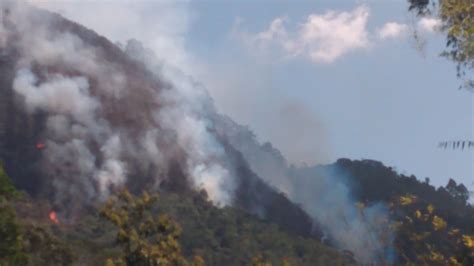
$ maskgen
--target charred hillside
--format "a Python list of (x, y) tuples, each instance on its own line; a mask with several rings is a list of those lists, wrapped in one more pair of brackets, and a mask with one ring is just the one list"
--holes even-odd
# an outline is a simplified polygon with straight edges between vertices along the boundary
[[(15, 181), (18, 186), (27, 190), (33, 194), (37, 194), (40, 190), (41, 182), (37, 181), (40, 177), (37, 165), (39, 159), (40, 151), (35, 147), (41, 141), (40, 138), (44, 125), (44, 120), (41, 119), (41, 114), (28, 115), (18, 104), (19, 99), (17, 99), (12, 89), (12, 85), (15, 73), (15, 55), (4, 51), (0, 55), (0, 106), (1, 110), (0, 119), (0, 158), (4, 163), (7, 170), (15, 176)], [(31, 179), (31, 176), (37, 176), (38, 179)]]
[(0, 50), (0, 135), (0, 157), (15, 184), (35, 196), (52, 200), (58, 211), (67, 217), (87, 204), (94, 204), (122, 186), (137, 192), (147, 189), (184, 193), (194, 190), (205, 189), (214, 203), (235, 206), (274, 222), (290, 232), (300, 235), (312, 235), (312, 219), (306, 213), (264, 182), (251, 170), (242, 156), (223, 135), (219, 135), (213, 128), (213, 118), (218, 117), (210, 103), (209, 97), (197, 87), (189, 94), (198, 94), (199, 103), (190, 102), (186, 99), (195, 95), (187, 95), (174, 85), (172, 80), (156, 69), (137, 59), (144, 50), (127, 46), (124, 51), (100, 35), (58, 15), (18, 4), (2, 5), (3, 27), (7, 33), (6, 41)]

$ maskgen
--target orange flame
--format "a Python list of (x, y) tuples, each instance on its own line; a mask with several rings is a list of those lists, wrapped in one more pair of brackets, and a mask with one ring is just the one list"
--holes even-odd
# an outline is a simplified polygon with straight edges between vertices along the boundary
[(43, 143), (40, 142), (36, 144), (36, 148), (39, 150), (43, 149), (47, 146)]
[(49, 218), (53, 223), (58, 225), (59, 224), (59, 220), (57, 219), (57, 215), (55, 211), (51, 211), (49, 214)]

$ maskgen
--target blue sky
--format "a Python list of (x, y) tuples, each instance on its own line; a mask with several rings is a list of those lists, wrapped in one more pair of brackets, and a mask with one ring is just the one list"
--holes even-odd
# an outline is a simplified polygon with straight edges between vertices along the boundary
[[(330, 163), (341, 157), (356, 159), (374, 159), (396, 168), (400, 173), (413, 174), (422, 179), (428, 176), (435, 185), (445, 185), (450, 177), (467, 184), (474, 183), (473, 151), (445, 150), (437, 148), (438, 142), (444, 140), (473, 139), (473, 94), (456, 88), (461, 83), (456, 77), (454, 64), (438, 56), (444, 46), (443, 36), (436, 32), (434, 20), (421, 21), (407, 11), (407, 2), (403, 0), (381, 1), (282, 1), (141, 1), (135, 2), (87, 1), (79, 5), (75, 1), (58, 2), (32, 1), (37, 5), (56, 11), (91, 28), (113, 40), (122, 42), (130, 38), (140, 39), (160, 56), (191, 74), (208, 88), (219, 110), (255, 131), (261, 141), (271, 140), (294, 163)], [(415, 40), (413, 32), (418, 32), (419, 40)]]

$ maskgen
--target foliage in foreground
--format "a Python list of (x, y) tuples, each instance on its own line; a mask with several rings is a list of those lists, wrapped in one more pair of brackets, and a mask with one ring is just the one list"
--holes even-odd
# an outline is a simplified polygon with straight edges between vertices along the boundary
[(8, 221), (0, 225), (8, 235), (1, 238), (13, 240), (4, 246), (9, 250), (0, 254), (0, 264), (5, 265), (169, 265), (325, 265), (354, 265), (352, 258), (313, 239), (300, 237), (285, 232), (269, 221), (265, 221), (236, 208), (217, 208), (208, 201), (205, 193), (190, 192), (185, 195), (162, 192), (159, 197), (145, 193), (138, 197), (124, 191), (111, 197), (109, 201), (99, 209), (92, 207), (78, 214), (74, 221), (69, 221), (59, 214), (59, 224), (54, 223), (48, 219), (48, 214), (52, 207), (46, 202), (39, 200), (33, 201), (27, 197), (8, 200), (9, 211), (0, 213), (0, 218)]
[(437, 188), (429, 184), (430, 180), (428, 178), (423, 182), (418, 181), (415, 176), (407, 176), (399, 174), (391, 168), (385, 167), (382, 163), (369, 160), (355, 161), (341, 159), (335, 164), (347, 173), (345, 182), (349, 182), (354, 190), (354, 196), (361, 202), (361, 206), (373, 204), (379, 202), (384, 202), (388, 204), (390, 211), (389, 215), (394, 239), (393, 247), (396, 252), (395, 263), (403, 265), (474, 265), (474, 208), (467, 203), (469, 193), (464, 185), (458, 184), (451, 179), (446, 186)]
[(162, 265), (189, 265), (198, 266), (204, 264), (202, 258), (196, 257), (193, 263), (188, 263), (186, 259), (181, 253), (179, 238), (181, 231), (180, 226), (166, 214), (154, 215), (151, 211), (152, 206), (158, 201), (158, 194), (150, 195), (144, 191), (141, 197), (134, 197), (125, 189), (116, 196), (110, 198), (101, 212), (103, 216), (117, 227), (117, 242), (122, 246), (123, 254), (120, 258), (110, 258), (106, 261), (108, 266), (117, 265), (147, 265), (151, 266)]
[(470, 76), (474, 70), (474, 2), (471, 0), (440, 0), (436, 1), (432, 0), (408, 0), (410, 4), (409, 10), (416, 10), (419, 16), (434, 15), (439, 17), (443, 23), (442, 28), (446, 35), (446, 50), (441, 54), (457, 63), (458, 76), (463, 78), (467, 77), (463, 86), (469, 89), (474, 89), (474, 80)]
[[(99, 208), (90, 208), (79, 215), (71, 223), (59, 214), (60, 224), (48, 221), (47, 214), (52, 206), (41, 207), (41, 202), (30, 200), (26, 197), (4, 199), (2, 206), (8, 206), (8, 211), (0, 210), (0, 226), (2, 238), (11, 242), (0, 242), (0, 263), (6, 265), (232, 265), (356, 265), (348, 252), (340, 252), (311, 238), (299, 237), (284, 231), (269, 221), (265, 221), (236, 208), (227, 207), (217, 208), (208, 201), (204, 192), (199, 193), (190, 191), (184, 194), (178, 194), (162, 191), (160, 195), (144, 193), (139, 197), (124, 191), (111, 197), (106, 204)], [(465, 187), (452, 181), (447, 186), (436, 189), (429, 184), (429, 180), (421, 182), (412, 177), (403, 176), (377, 162), (340, 160), (337, 165), (349, 172), (347, 176), (362, 209), (376, 202), (387, 202), (390, 212), (390, 226), (394, 236), (393, 242), (394, 256), (392, 263), (399, 265), (472, 265), (474, 256), (474, 209), (465, 203), (467, 199)]]
[(0, 265), (22, 265), (27, 263), (27, 257), (23, 247), (22, 240), (21, 229), (17, 219), (15, 211), (9, 201), (17, 196), (17, 193), (11, 181), (4, 171), (2, 166), (0, 164)]
[[(309, 265), (353, 265), (352, 259), (310, 238), (294, 237), (279, 230), (277, 226), (266, 223), (242, 211), (231, 208), (220, 209), (215, 207), (207, 200), (205, 193), (195, 194), (189, 197), (163, 193), (158, 201), (158, 196), (145, 193), (140, 197), (135, 197), (126, 191), (122, 191), (118, 196), (111, 199), (102, 210), (102, 214), (117, 227), (117, 234), (116, 238), (123, 248), (122, 253), (124, 257), (117, 259), (110, 259), (109, 263), (132, 265)], [(174, 221), (180, 221), (180, 226)]]

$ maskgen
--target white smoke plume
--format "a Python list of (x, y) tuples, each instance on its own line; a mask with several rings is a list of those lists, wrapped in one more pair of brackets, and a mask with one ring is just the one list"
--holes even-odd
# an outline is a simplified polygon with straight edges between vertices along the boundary
[(352, 251), (357, 260), (364, 263), (371, 263), (375, 261), (390, 261), (392, 253), (390, 249), (392, 239), (387, 208), (382, 204), (366, 206), (362, 209), (358, 207), (358, 203), (352, 196), (351, 186), (343, 180), (352, 180), (344, 177), (348, 175), (335, 166), (329, 169), (321, 167), (299, 167), (289, 166), (286, 160), (277, 149), (273, 148), (270, 143), (260, 144), (256, 139), (252, 132), (245, 128), (236, 124), (229, 119), (224, 118), (219, 123), (218, 129), (229, 137), (231, 142), (243, 155), (253, 171), (269, 184), (285, 194), (291, 201), (297, 203), (314, 219), (315, 225), (325, 232), (324, 240), (330, 239), (336, 247)]
[(382, 203), (369, 206), (359, 207), (352, 195), (350, 186), (344, 182), (342, 177), (346, 174), (335, 167), (331, 169), (326, 169), (304, 168), (292, 171), (293, 182), (292, 185), (299, 190), (289, 196), (292, 200), (301, 204), (303, 208), (315, 219), (330, 236), (338, 247), (352, 251), (357, 259), (361, 262), (367, 263), (377, 261), (390, 261), (391, 254), (384, 249), (386, 245), (390, 246), (391, 237), (389, 226), (388, 210)]
[(129, 182), (130, 173), (152, 175), (151, 185), (156, 186), (168, 178), (168, 167), (174, 160), (182, 164), (189, 183), (197, 189), (205, 189), (214, 203), (226, 206), (231, 203), (234, 186), (232, 171), (225, 162), (223, 148), (214, 135), (210, 134), (212, 123), (205, 118), (206, 108), (212, 108), (209, 97), (189, 79), (176, 79), (179, 83), (172, 81), (173, 70), (161, 68), (148, 74), (144, 67), (142, 73), (137, 73), (138, 63), (126, 58), (117, 47), (103, 47), (111, 44), (102, 40), (92, 40), (89, 32), (75, 33), (73, 24), (68, 24), (61, 17), (35, 9), (21, 2), (3, 1), (1, 5), (0, 48), (17, 53), (13, 89), (29, 114), (40, 113), (46, 114), (46, 128), (42, 137), (45, 145), (42, 168), (52, 183), (56, 201), (72, 200), (76, 197), (87, 200), (104, 199), (113, 190)]
[[(131, 183), (144, 181), (141, 187), (156, 188), (161, 184), (182, 175), (193, 189), (205, 189), (214, 204), (223, 206), (232, 204), (237, 187), (236, 168), (241, 167), (230, 160), (221, 136), (226, 136), (231, 145), (241, 153), (252, 170), (270, 185), (283, 192), (293, 201), (299, 203), (331, 236), (339, 247), (353, 251), (360, 261), (371, 261), (381, 253), (377, 241), (370, 238), (381, 229), (369, 227), (373, 220), (384, 219), (384, 210), (378, 207), (367, 209), (365, 216), (358, 215), (348, 186), (328, 176), (316, 176), (292, 170), (281, 155), (270, 144), (260, 145), (252, 134), (217, 114), (205, 89), (183, 73), (156, 58), (136, 42), (130, 41), (120, 49), (103, 38), (55, 15), (35, 9), (21, 2), (3, 1), (0, 5), (0, 53), (14, 54), (15, 70), (13, 89), (23, 110), (29, 114), (43, 114), (45, 127), (40, 137), (45, 146), (41, 159), (41, 169), (52, 188), (52, 194), (58, 205), (72, 205), (104, 199), (114, 190)], [(263, 192), (255, 198), (265, 197)]]

